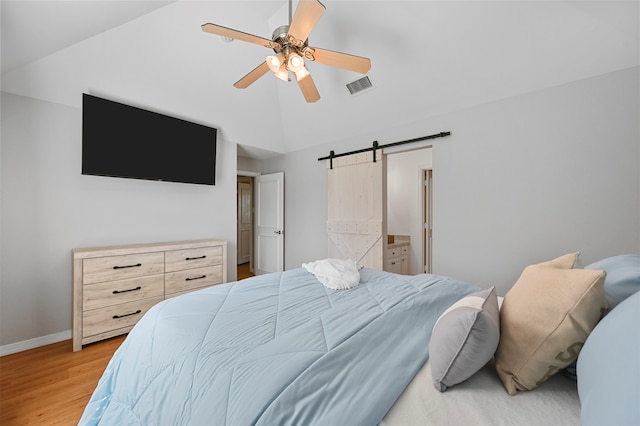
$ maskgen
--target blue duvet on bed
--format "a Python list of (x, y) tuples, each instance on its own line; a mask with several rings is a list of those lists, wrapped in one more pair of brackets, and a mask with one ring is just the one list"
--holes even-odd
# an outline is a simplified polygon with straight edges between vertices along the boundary
[(134, 328), (110, 361), (83, 415), (80, 424), (126, 425), (334, 425), (375, 425), (381, 420), (428, 357), (428, 344), (434, 322), (447, 307), (478, 288), (452, 279), (434, 275), (400, 276), (365, 268), (361, 270), (361, 284), (352, 290), (330, 291), (303, 269), (265, 275), (209, 288), (162, 302), (152, 308)]

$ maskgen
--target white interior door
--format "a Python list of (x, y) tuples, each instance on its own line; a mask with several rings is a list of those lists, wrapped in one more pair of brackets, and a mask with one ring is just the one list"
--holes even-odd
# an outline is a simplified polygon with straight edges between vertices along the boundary
[(384, 242), (383, 235), (386, 235), (386, 176), (385, 157), (378, 152), (377, 161), (373, 162), (373, 152), (369, 151), (333, 159), (333, 169), (327, 160), (328, 220), (327, 224), (328, 240), (328, 254), (329, 258), (353, 259), (361, 266), (382, 270), (384, 263)]
[(255, 254), (255, 274), (261, 274), (284, 271), (284, 173), (279, 172), (271, 174), (256, 176), (254, 181), (255, 199), (255, 218), (256, 226), (254, 250)]
[(250, 262), (251, 256), (252, 234), (252, 197), (251, 184), (249, 183), (239, 182), (237, 190), (238, 214), (238, 229), (237, 242), (238, 246), (237, 261), (238, 265)]

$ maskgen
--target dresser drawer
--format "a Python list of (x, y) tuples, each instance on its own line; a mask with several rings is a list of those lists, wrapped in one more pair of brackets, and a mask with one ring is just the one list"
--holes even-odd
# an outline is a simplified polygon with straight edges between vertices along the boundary
[(223, 270), (222, 265), (211, 267), (199, 268), (182, 271), (173, 272), (165, 274), (165, 297), (175, 293), (182, 292), (210, 286), (222, 283)]
[(407, 245), (403, 245), (401, 246), (387, 249), (387, 254), (388, 258), (391, 258), (401, 256), (408, 254), (408, 247)]
[(108, 281), (112, 281), (150, 275), (161, 274), (164, 272), (164, 252), (156, 252), (148, 253), (91, 258), (84, 259), (82, 269), (83, 285)]
[(161, 296), (152, 298), (120, 304), (98, 309), (83, 312), (83, 338), (122, 328), (133, 326), (150, 308), (165, 298)]
[(395, 259), (391, 259), (387, 260), (386, 265), (384, 269), (385, 271), (397, 274), (401, 274), (402, 270), (402, 264), (400, 258), (393, 258)]
[(222, 264), (223, 254), (223, 250), (221, 246), (211, 247), (195, 248), (180, 250), (174, 250), (165, 252), (165, 272), (171, 272), (217, 265)]
[(154, 297), (162, 297), (164, 294), (164, 274), (115, 281), (111, 281), (83, 286), (83, 310), (85, 311), (117, 304), (139, 300)]

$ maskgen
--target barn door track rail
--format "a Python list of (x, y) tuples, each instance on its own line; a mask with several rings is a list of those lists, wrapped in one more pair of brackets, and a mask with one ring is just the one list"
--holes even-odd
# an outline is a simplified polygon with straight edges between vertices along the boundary
[(416, 138), (402, 141), (389, 143), (381, 145), (378, 144), (378, 141), (373, 141), (372, 146), (370, 147), (352, 151), (344, 153), (337, 154), (331, 149), (329, 156), (318, 158), (318, 161), (330, 160), (330, 169), (333, 169), (333, 159), (335, 158), (371, 151), (373, 151), (373, 162), (377, 162), (376, 155), (377, 150), (389, 147), (433, 139), (444, 137), (451, 135), (451, 132), (439, 132), (441, 133)]

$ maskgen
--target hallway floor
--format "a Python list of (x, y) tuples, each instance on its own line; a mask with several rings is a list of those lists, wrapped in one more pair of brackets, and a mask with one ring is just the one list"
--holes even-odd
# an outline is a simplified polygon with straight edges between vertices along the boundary
[(254, 275), (250, 270), (250, 262), (249, 264), (248, 262), (243, 264), (237, 265), (237, 279), (238, 281), (243, 279), (246, 278), (254, 276)]

